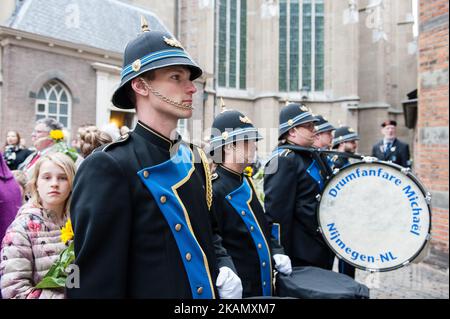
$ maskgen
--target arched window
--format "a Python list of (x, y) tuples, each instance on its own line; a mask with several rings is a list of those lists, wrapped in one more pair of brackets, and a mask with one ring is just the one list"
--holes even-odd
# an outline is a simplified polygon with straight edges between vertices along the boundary
[(72, 102), (70, 94), (67, 88), (61, 83), (55, 80), (51, 80), (45, 84), (38, 92), (36, 102), (36, 120), (43, 118), (53, 118), (63, 124), (65, 128), (70, 129), (71, 119), (71, 102)]

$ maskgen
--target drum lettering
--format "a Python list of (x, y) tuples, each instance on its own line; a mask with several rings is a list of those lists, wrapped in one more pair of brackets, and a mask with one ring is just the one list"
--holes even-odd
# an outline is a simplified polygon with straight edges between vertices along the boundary
[(368, 256), (367, 258), (369, 263), (374, 263), (375, 261), (375, 257), (373, 256)]
[(409, 199), (417, 194), (412, 190), (411, 191), (411, 186), (409, 185), (405, 187), (404, 186), (403, 190), (408, 198)]
[(419, 207), (419, 203), (417, 202), (418, 198), (416, 194), (412, 189), (410, 185), (407, 186), (402, 189), (410, 202), (410, 206), (412, 207), (412, 223), (410, 231), (413, 235), (420, 236), (420, 228), (419, 224), (421, 221), (419, 217), (422, 210), (423, 209)]
[(348, 182), (352, 180), (357, 178), (355, 174), (356, 173), (352, 173), (348, 175), (345, 177), (346, 182)]
[(384, 254), (380, 254), (380, 258), (381, 262), (389, 262), (389, 261), (397, 259), (397, 257), (396, 257), (391, 253), (393, 252), (387, 252)]
[(346, 246), (340, 239), (338, 239), (335, 241), (338, 246), (343, 250)]
[[(362, 177), (373, 176), (382, 178), (388, 181), (393, 183), (397, 186), (401, 185), (402, 181), (394, 175), (392, 175), (387, 172), (383, 171), (383, 168), (378, 168), (377, 170), (373, 169), (367, 170), (361, 170), (357, 167), (354, 171), (348, 174), (337, 182), (334, 187), (333, 187), (328, 191), (328, 195), (329, 195), (335, 198), (337, 197), (339, 191), (341, 191), (347, 183)], [(412, 197), (416, 194), (413, 192)], [(407, 193), (410, 189), (406, 189)], [(403, 189), (405, 192), (405, 188)]]
[(411, 227), (411, 228), (410, 232), (415, 235), (420, 236), (420, 233), (417, 232), (420, 230), (419, 227), (420, 229), (419, 225), (415, 224), (414, 223)]

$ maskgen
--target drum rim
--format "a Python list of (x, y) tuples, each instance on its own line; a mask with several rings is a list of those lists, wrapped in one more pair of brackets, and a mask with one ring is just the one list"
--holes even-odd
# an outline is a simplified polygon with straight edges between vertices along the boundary
[[(349, 164), (350, 165), (344, 167), (335, 175), (328, 179), (318, 199), (319, 203), (317, 206), (316, 216), (320, 232), (324, 241), (327, 245), (335, 254), (338, 258), (359, 269), (371, 272), (385, 272), (395, 270), (403, 267), (409, 264), (416, 259), (425, 248), (431, 239), (432, 223), (432, 210), (431, 201), (426, 200), (429, 193), (424, 186), (422, 182), (413, 174), (411, 170), (403, 167), (394, 163), (378, 160), (370, 162), (363, 161)], [(323, 196), (328, 185), (337, 175), (344, 171), (352, 169), (355, 166), (364, 165), (366, 164), (370, 165), (377, 164), (394, 168), (412, 179), (415, 184), (417, 185), (425, 199), (428, 209), (428, 213), (430, 222), (428, 228), (427, 235), (421, 247), (416, 253), (401, 264), (396, 266), (377, 269), (375, 269), (358, 265), (347, 259), (337, 252), (328, 241), (324, 234), (320, 219), (320, 208)]]

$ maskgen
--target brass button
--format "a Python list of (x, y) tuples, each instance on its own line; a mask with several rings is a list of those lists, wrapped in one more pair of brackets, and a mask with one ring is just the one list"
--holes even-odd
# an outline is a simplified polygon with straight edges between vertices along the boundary
[(203, 287), (199, 287), (197, 290), (197, 292), (198, 294), (202, 294), (203, 292)]
[(231, 200), (232, 197), (231, 196), (227, 196), (227, 199), (230, 200)]
[(260, 249), (262, 248), (262, 244), (260, 243), (259, 242), (257, 246), (259, 250)]
[(254, 230), (254, 226), (251, 226), (250, 229), (251, 232), (255, 231)]
[(149, 176), (149, 172), (148, 171), (144, 171), (143, 174), (143, 176), (146, 180)]
[(181, 224), (176, 224), (175, 226), (175, 230), (178, 232), (181, 230), (182, 226)]
[(264, 280), (263, 285), (264, 286), (266, 286), (266, 282)]
[(166, 196), (162, 196), (160, 197), (160, 201), (162, 204), (166, 203), (167, 199)]
[(265, 267), (266, 266), (266, 262), (262, 262), (262, 266)]
[(185, 256), (186, 260), (189, 261), (190, 261), (192, 257), (190, 253), (187, 253)]
[(246, 215), (245, 211), (243, 211), (241, 212), (242, 216), (245, 216)]

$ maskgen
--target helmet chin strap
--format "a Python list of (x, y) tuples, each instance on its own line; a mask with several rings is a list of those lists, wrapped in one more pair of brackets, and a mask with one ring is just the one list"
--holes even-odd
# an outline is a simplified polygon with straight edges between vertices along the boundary
[(160, 93), (157, 91), (144, 80), (142, 80), (147, 89), (155, 96), (159, 98), (163, 101), (172, 105), (178, 108), (185, 110), (192, 110), (195, 108), (191, 105), (185, 104), (178, 102), (175, 101), (169, 98), (164, 96)]

